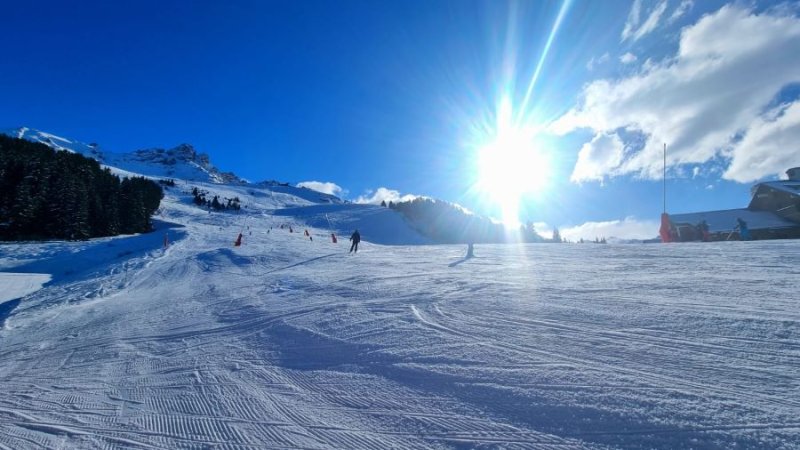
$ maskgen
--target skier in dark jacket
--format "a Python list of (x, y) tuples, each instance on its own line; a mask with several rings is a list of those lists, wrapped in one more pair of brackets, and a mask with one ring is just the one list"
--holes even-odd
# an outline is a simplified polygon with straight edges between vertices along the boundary
[(359, 243), (361, 238), (359, 233), (356, 229), (352, 235), (351, 234), (350, 240), (352, 243), (350, 250), (350, 252), (355, 252), (357, 253)]
[(704, 242), (708, 242), (711, 240), (710, 229), (709, 225), (707, 224), (706, 220), (702, 220), (700, 224), (700, 228), (702, 239)]
[(740, 240), (745, 241), (752, 239), (749, 230), (745, 221), (740, 218), (737, 218), (737, 226), (734, 228), (739, 230), (740, 236)]

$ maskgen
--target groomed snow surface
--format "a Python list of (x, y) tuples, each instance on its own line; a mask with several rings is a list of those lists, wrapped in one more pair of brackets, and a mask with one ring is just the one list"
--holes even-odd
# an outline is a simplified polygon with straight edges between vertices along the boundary
[[(168, 191), (155, 233), (75, 243), (29, 243), (0, 245), (0, 271), (49, 275), (53, 279), (25, 277), (14, 309), (6, 311), (0, 335), (0, 449), (55, 448), (198, 448), (243, 449), (282, 448), (800, 448), (800, 248), (797, 241), (654, 245), (475, 245), (475, 258), (463, 259), (467, 246), (381, 245), (425, 242), (411, 230), (401, 230), (395, 211), (357, 205), (316, 206), (290, 196), (246, 187), (207, 186), (209, 190), (230, 189), (248, 206), (239, 214), (209, 213), (189, 204), (189, 184)], [(356, 255), (347, 254), (349, 229), (358, 225), (366, 241)], [(242, 248), (231, 245), (240, 231), (245, 235)], [(339, 244), (329, 241), (330, 227), (339, 233)], [(165, 231), (172, 245), (162, 249)], [(33, 283), (48, 283), (32, 294)]]

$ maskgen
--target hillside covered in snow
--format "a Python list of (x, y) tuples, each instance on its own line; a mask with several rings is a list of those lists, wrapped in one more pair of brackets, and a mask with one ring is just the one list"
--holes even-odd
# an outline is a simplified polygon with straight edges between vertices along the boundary
[(201, 181), (216, 183), (243, 183), (246, 182), (230, 172), (221, 172), (211, 163), (207, 154), (197, 152), (190, 144), (182, 144), (170, 149), (156, 148), (139, 150), (129, 153), (117, 153), (104, 150), (96, 143), (85, 143), (27, 127), (5, 130), (2, 134), (45, 144), (57, 150), (64, 150), (74, 152), (95, 159), (103, 165), (115, 168), (123, 174), (130, 173), (154, 177), (179, 178), (184, 180)]
[[(198, 177), (185, 177), (194, 158), (176, 166), (151, 233), (85, 241), (0, 244), (0, 444), (0, 448), (226, 448), (235, 449), (290, 448), (798, 448), (800, 429), (800, 314), (797, 307), (800, 254), (796, 241), (742, 242), (672, 245), (475, 245), (475, 257), (465, 258), (465, 245), (431, 245), (398, 212), (377, 206), (352, 204), (310, 190), (272, 183), (253, 184), (215, 178), (196, 165)], [(192, 203), (193, 188), (242, 202), (240, 211), (210, 211)], [(127, 156), (104, 156), (104, 165), (116, 160), (121, 170), (165, 177), (167, 173), (148, 172), (163, 164)], [(357, 228), (363, 239), (357, 254), (349, 253), (348, 235)]]

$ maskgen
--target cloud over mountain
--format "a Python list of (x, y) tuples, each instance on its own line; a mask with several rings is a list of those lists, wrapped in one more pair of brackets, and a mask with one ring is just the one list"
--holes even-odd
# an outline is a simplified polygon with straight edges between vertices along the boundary
[(332, 182), (308, 181), (297, 183), (297, 187), (304, 187), (319, 192), (331, 195), (337, 196), (346, 195), (346, 191), (342, 188), (336, 184)]
[(363, 195), (359, 196), (355, 201), (355, 203), (370, 204), (378, 204), (384, 201), (389, 202), (408, 201), (417, 198), (418, 196), (410, 194), (402, 195), (399, 191), (383, 187), (379, 187), (376, 191), (368, 191)]
[(608, 237), (614, 237), (622, 239), (650, 239), (656, 237), (659, 223), (655, 221), (645, 220), (638, 220), (632, 217), (628, 217), (622, 220), (616, 220), (596, 222), (589, 222), (576, 226), (561, 229), (560, 232), (562, 237), (572, 241), (577, 241), (582, 238), (590, 241), (596, 238)]

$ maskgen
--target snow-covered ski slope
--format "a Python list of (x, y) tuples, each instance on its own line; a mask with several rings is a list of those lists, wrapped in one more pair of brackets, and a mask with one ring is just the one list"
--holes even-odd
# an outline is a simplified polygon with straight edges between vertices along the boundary
[[(7, 273), (42, 274), (53, 279), (30, 277), (18, 298), (0, 306), (0, 449), (73, 448), (194, 448), (247, 449), (280, 448), (800, 448), (800, 248), (797, 241), (741, 242), (671, 245), (477, 245), (474, 258), (463, 259), (467, 246), (408, 245), (425, 243), (393, 210), (373, 206), (332, 204), (301, 190), (179, 181), (166, 195), (153, 233), (80, 242), (0, 244), (0, 270)], [(193, 186), (227, 198), (238, 196), (245, 206), (240, 213), (210, 213), (189, 203)], [(357, 255), (347, 254), (349, 233), (357, 226), (365, 238)], [(330, 241), (331, 228), (339, 235), (338, 245)], [(241, 231), (243, 246), (231, 245)]]

